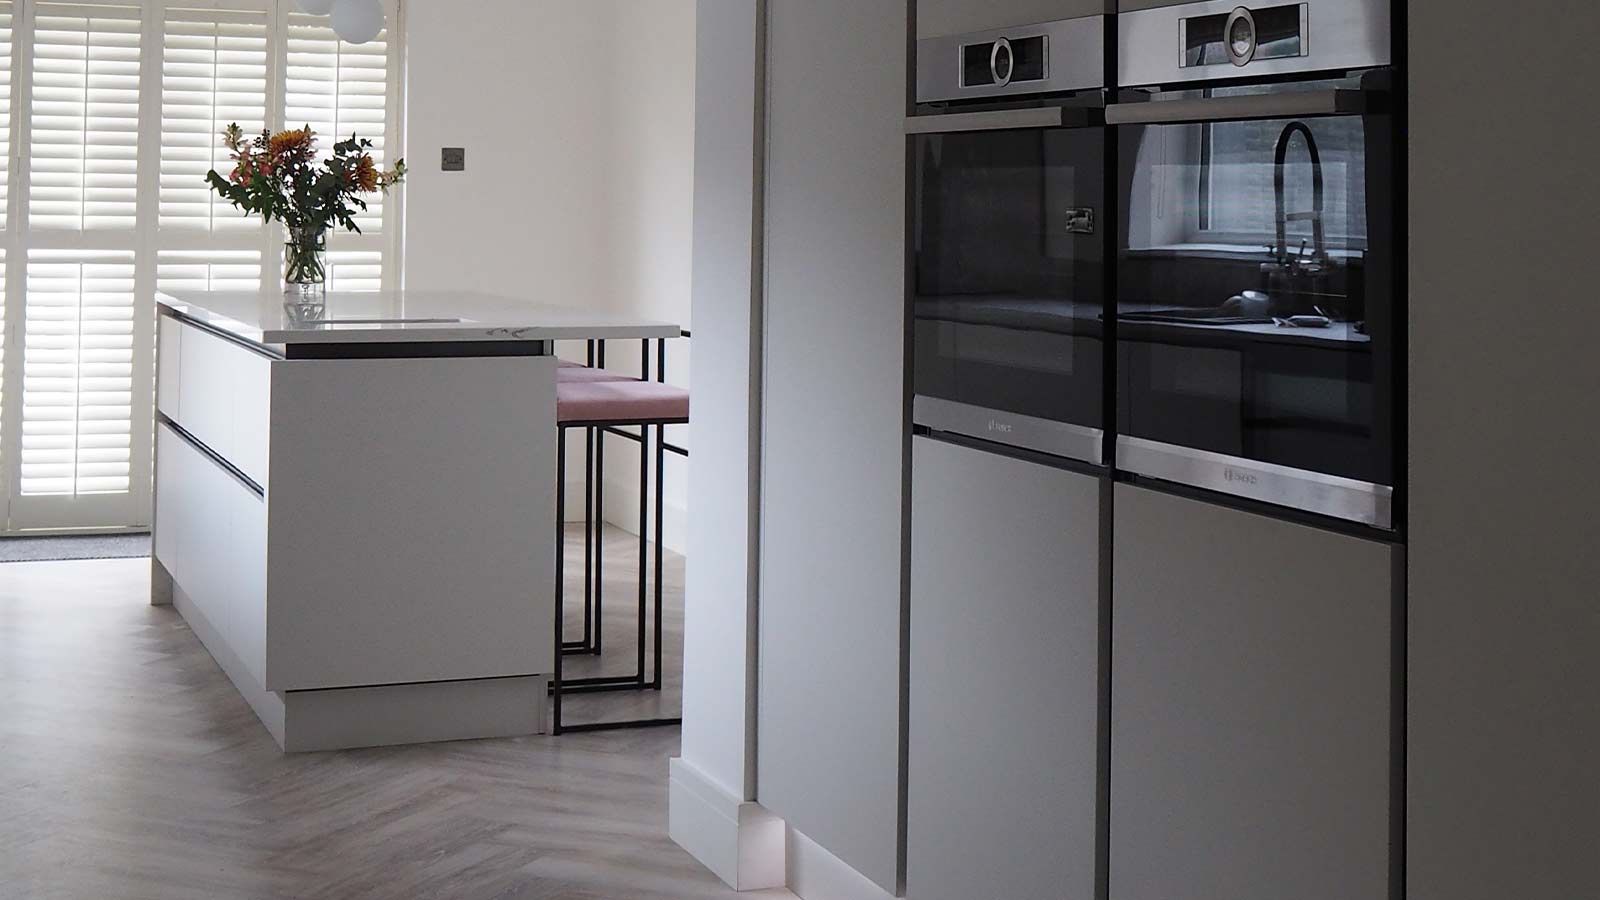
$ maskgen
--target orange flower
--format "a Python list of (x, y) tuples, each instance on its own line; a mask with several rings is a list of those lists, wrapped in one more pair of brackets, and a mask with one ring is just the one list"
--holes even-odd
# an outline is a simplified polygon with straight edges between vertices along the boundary
[(379, 173), (372, 157), (367, 155), (363, 155), (357, 158), (352, 175), (353, 186), (361, 192), (372, 192), (378, 189), (379, 183)]
[(310, 158), (314, 144), (314, 132), (308, 127), (300, 129), (286, 130), (270, 136), (268, 148), (269, 154), (275, 160)]

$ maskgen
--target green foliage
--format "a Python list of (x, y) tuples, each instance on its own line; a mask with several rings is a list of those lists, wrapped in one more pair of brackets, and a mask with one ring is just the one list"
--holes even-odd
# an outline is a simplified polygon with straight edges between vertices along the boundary
[(363, 196), (386, 191), (403, 181), (406, 169), (402, 159), (389, 171), (379, 171), (371, 155), (372, 141), (354, 136), (334, 144), (331, 155), (319, 161), (316, 152), (316, 137), (309, 127), (272, 134), (266, 131), (246, 142), (241, 129), (235, 123), (222, 133), (223, 142), (231, 151), (236, 166), (228, 178), (213, 169), (204, 178), (213, 191), (248, 215), (260, 215), (264, 222), (281, 221), (293, 235), (320, 235), (333, 226), (360, 233), (355, 217), (369, 207)]

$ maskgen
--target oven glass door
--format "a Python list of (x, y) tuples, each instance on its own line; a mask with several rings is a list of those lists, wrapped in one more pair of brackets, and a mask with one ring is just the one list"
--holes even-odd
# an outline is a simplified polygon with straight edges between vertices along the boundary
[(1092, 126), (927, 134), (916, 137), (913, 223), (914, 261), (913, 280), (915, 418), (919, 424), (1100, 464), (1101, 460), (1105, 235), (1102, 229), (1105, 173), (1104, 128)]
[[(1388, 116), (1370, 114), (1122, 126), (1119, 139), (1123, 227), (1118, 259), (1118, 465), (1129, 471), (1387, 528), (1394, 475), (1393, 409), (1397, 354), (1393, 310), (1391, 136)], [(1263, 89), (1240, 88), (1169, 95), (1186, 99), (1258, 92)]]

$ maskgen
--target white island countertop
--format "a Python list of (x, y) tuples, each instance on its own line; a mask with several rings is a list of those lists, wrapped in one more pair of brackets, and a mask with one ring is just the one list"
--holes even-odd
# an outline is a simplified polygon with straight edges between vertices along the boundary
[(157, 303), (179, 317), (246, 342), (268, 348), (296, 345), (443, 342), (537, 342), (571, 340), (676, 338), (682, 334), (678, 325), (617, 314), (464, 291), (327, 292), (320, 307), (290, 304), (277, 287), (254, 291), (158, 291)]

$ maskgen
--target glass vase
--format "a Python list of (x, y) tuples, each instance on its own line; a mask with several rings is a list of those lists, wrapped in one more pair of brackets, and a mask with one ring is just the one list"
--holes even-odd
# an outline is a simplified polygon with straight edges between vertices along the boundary
[(285, 294), (291, 297), (312, 299), (321, 297), (325, 293), (326, 277), (326, 230), (292, 229), (285, 244), (284, 270)]

